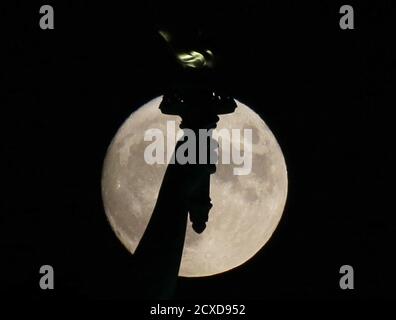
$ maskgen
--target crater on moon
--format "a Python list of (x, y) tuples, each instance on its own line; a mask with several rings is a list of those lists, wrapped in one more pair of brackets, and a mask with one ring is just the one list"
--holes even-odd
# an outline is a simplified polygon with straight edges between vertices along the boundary
[[(277, 226), (284, 210), (287, 194), (287, 173), (285, 161), (281, 150), (273, 134), (261, 118), (252, 110), (245, 105), (237, 101), (237, 108), (234, 113), (220, 116), (217, 129), (228, 128), (252, 129), (252, 169), (249, 175), (233, 175), (234, 164), (221, 164), (221, 143), (219, 150), (219, 162), (216, 173), (211, 176), (210, 194), (213, 206), (210, 212), (206, 230), (201, 235), (192, 231), (191, 222), (188, 223), (185, 242), (179, 275), (189, 277), (208, 276), (227, 271), (240, 265), (248, 260), (258, 252), (270, 238)], [(164, 132), (166, 142), (166, 124), (168, 120), (176, 120), (177, 127), (180, 123), (180, 117), (162, 114), (158, 107), (163, 97), (159, 97), (152, 100), (130, 115), (118, 131), (108, 149), (104, 162), (102, 178), (102, 193), (105, 211), (110, 224), (119, 239), (130, 252), (134, 253), (152, 214), (162, 180), (167, 166), (156, 164), (150, 165), (144, 161), (144, 149), (152, 142), (144, 141), (144, 134), (147, 129), (158, 128)]]

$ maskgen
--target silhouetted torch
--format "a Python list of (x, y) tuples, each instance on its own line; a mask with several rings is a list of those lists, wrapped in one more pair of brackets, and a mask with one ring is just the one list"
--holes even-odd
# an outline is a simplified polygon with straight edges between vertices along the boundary
[[(179, 128), (192, 130), (195, 134), (196, 140), (195, 165), (210, 165), (215, 169), (217, 142), (212, 138), (210, 130), (216, 128), (219, 119), (218, 115), (234, 112), (237, 106), (233, 98), (217, 91), (212, 83), (213, 68), (215, 64), (213, 52), (203, 46), (199, 39), (195, 41), (189, 36), (188, 41), (178, 39), (174, 33), (160, 31), (161, 36), (166, 40), (172, 53), (181, 67), (176, 83), (164, 95), (160, 107), (161, 113), (172, 115), (178, 115), (183, 119)], [(204, 170), (203, 182), (190, 200), (188, 208), (193, 229), (198, 233), (202, 233), (205, 229), (211, 207), (210, 190), (210, 176), (215, 170)], [(183, 48), (183, 43), (188, 45)]]

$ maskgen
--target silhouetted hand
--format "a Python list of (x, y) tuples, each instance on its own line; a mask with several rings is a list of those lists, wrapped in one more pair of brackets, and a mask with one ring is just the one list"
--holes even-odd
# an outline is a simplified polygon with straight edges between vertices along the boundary
[[(190, 219), (193, 224), (193, 228), (198, 234), (204, 231), (208, 217), (209, 212), (212, 206), (209, 195), (210, 177), (216, 170), (216, 166), (213, 164), (179, 164), (176, 158), (176, 163), (168, 165), (158, 197), (158, 201), (162, 206), (164, 203), (162, 199), (164, 199), (169, 202), (172, 198), (172, 205), (178, 204), (190, 213)], [(176, 150), (182, 144), (181, 140), (176, 146)]]
[[(201, 232), (205, 229), (206, 223), (211, 205), (209, 195), (209, 176), (215, 172), (215, 164), (181, 164), (177, 163), (168, 165), (160, 189), (153, 213), (143, 236), (134, 254), (139, 268), (139, 279), (143, 296), (150, 298), (169, 298), (173, 295), (180, 266), (184, 243), (188, 211), (193, 224), (194, 231)], [(184, 142), (180, 141), (176, 146), (176, 150)]]

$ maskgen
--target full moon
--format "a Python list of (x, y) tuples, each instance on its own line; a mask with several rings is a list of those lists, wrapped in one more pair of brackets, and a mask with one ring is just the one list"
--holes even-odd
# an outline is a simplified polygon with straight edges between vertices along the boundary
[[(198, 234), (192, 229), (190, 220), (187, 226), (185, 242), (179, 274), (186, 277), (196, 277), (209, 276), (227, 271), (242, 264), (254, 256), (267, 242), (275, 230), (282, 216), (287, 196), (287, 187), (288, 183), (286, 166), (282, 151), (273, 134), (266, 124), (252, 109), (237, 101), (237, 108), (234, 113), (220, 116), (217, 129), (227, 128), (252, 129), (252, 169), (248, 175), (233, 175), (233, 168), (238, 167), (233, 164), (221, 164), (221, 156), (215, 173), (211, 175), (210, 195), (213, 206), (210, 212), (207, 227), (202, 234)], [(144, 134), (147, 129), (157, 128), (163, 131), (166, 140), (166, 125), (169, 120), (176, 121), (177, 127), (181, 120), (178, 116), (162, 114), (159, 108), (162, 97), (157, 97), (144, 105), (130, 115), (117, 132), (109, 147), (104, 161), (102, 177), (102, 197), (107, 218), (112, 228), (123, 245), (133, 254), (147, 226), (155, 205), (162, 180), (166, 170), (166, 164), (146, 164), (144, 157), (144, 150), (152, 141), (144, 141)], [(221, 143), (217, 154), (221, 155)]]

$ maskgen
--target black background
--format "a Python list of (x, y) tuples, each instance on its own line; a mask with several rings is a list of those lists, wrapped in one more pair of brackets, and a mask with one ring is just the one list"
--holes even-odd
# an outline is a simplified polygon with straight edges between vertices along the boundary
[[(396, 230), (391, 205), (393, 188), (390, 184), (393, 121), (392, 114), (395, 83), (395, 19), (393, 1), (359, 2), (354, 5), (356, 30), (341, 30), (339, 26), (339, 7), (345, 3), (337, 1), (245, 1), (224, 4), (207, 2), (170, 4), (148, 2), (144, 5), (71, 1), (40, 3), (16, 1), (11, 5), (2, 5), (1, 46), (3, 54), (1, 73), (2, 184), (0, 249), (2, 253), (0, 288), (9, 297), (44, 298), (139, 298), (134, 291), (134, 259), (116, 238), (105, 217), (100, 192), (101, 169), (106, 150), (117, 129), (133, 110), (162, 93), (172, 77), (174, 66), (156, 30), (161, 23), (185, 24), (204, 28), (212, 41), (213, 48), (224, 57), (217, 75), (231, 94), (257, 111), (271, 128), (283, 150), (289, 172), (289, 193), (285, 212), (278, 228), (268, 244), (250, 261), (227, 273), (203, 279), (180, 279), (175, 298), (237, 298), (244, 299), (323, 298), (346, 299), (382, 297), (395, 297), (394, 234)], [(52, 4), (55, 11), (55, 30), (40, 30), (39, 25), (39, 7), (44, 4)], [(44, 264), (53, 265), (55, 272), (55, 291), (39, 289), (39, 267)], [(355, 268), (355, 291), (339, 289), (339, 268), (346, 263)]]

